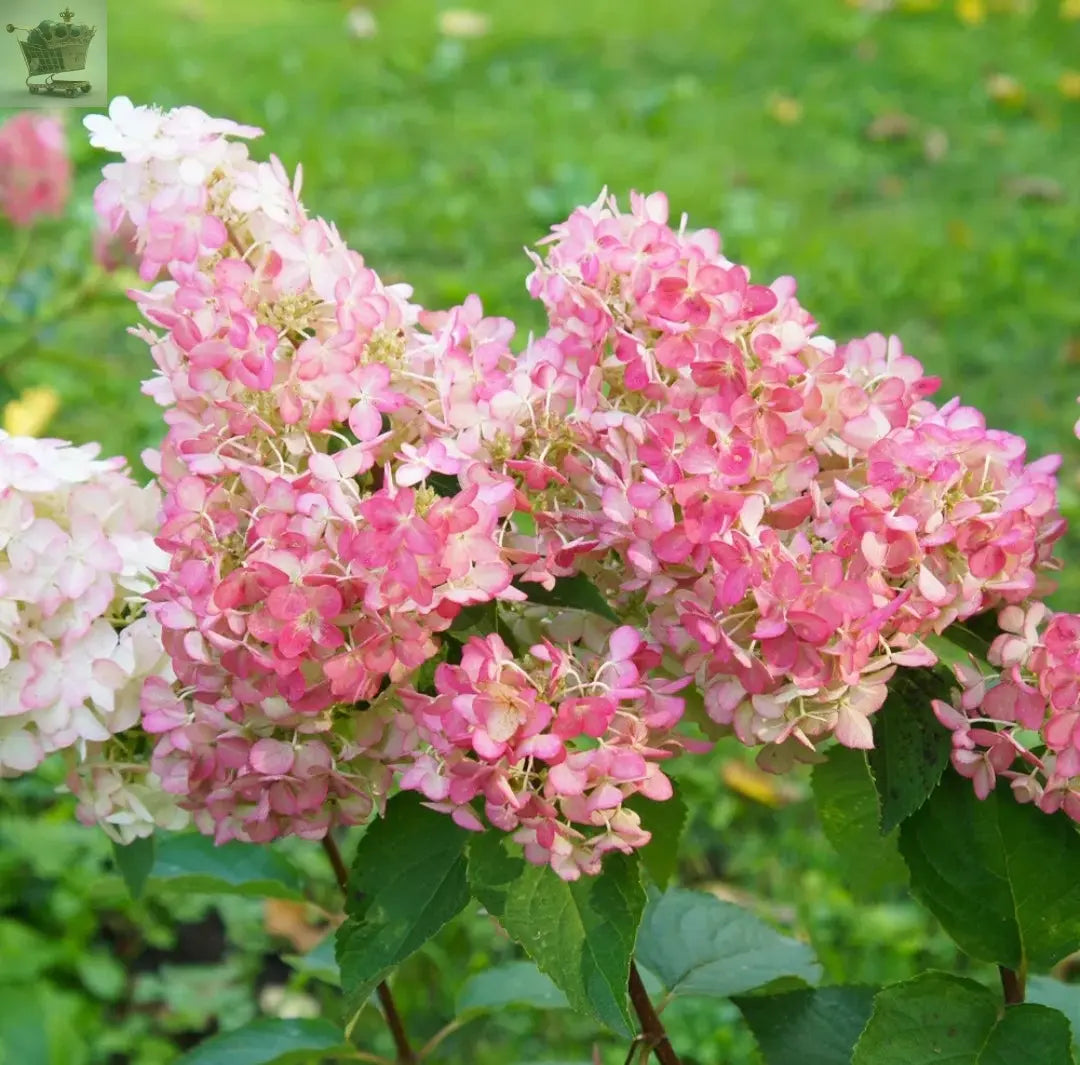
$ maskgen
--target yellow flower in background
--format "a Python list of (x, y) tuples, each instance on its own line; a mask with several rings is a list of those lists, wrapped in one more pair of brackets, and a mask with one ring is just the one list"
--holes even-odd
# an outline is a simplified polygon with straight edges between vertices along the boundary
[(1069, 70), (1062, 73), (1057, 82), (1057, 86), (1060, 93), (1064, 98), (1071, 100), (1076, 100), (1080, 99), (1080, 71), (1076, 70)]
[(987, 93), (993, 101), (1001, 105), (1014, 108), (1022, 107), (1026, 101), (1027, 95), (1025, 88), (1015, 77), (1004, 73), (996, 73), (987, 78), (985, 85)]
[(1063, 19), (1072, 20), (1080, 19), (1080, 0), (1062, 0), (1060, 8), (1060, 14)]
[(774, 774), (768, 773), (755, 766), (736, 759), (728, 759), (721, 764), (721, 777), (726, 786), (745, 798), (769, 807), (777, 808), (799, 800), (803, 797), (797, 786)]
[(490, 31), (490, 19), (483, 13), (466, 9), (443, 10), (438, 19), (439, 30), (444, 36), (456, 38), (475, 38), (485, 36)]
[(10, 401), (4, 406), (2, 414), (2, 428), (12, 436), (36, 436), (41, 433), (59, 409), (60, 401), (58, 394), (49, 386), (38, 386), (27, 389), (16, 399)]
[(773, 119), (783, 125), (793, 125), (801, 120), (803, 113), (803, 106), (799, 101), (787, 95), (775, 94), (769, 98), (768, 107), (768, 112)]
[(975, 25), (984, 21), (986, 16), (986, 7), (982, 0), (956, 0), (956, 13), (960, 20), (969, 25)]

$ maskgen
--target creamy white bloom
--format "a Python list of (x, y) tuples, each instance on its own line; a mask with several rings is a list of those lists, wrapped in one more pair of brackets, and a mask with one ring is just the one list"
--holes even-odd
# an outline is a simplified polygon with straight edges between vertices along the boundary
[(139, 695), (146, 677), (172, 675), (156, 621), (142, 615), (143, 597), (155, 582), (153, 571), (167, 565), (167, 558), (152, 540), (160, 497), (155, 487), (141, 488), (128, 476), (122, 459), (100, 460), (96, 446), (74, 447), (63, 441), (16, 437), (0, 432), (0, 777), (33, 770), (51, 752), (105, 739), (139, 722)]

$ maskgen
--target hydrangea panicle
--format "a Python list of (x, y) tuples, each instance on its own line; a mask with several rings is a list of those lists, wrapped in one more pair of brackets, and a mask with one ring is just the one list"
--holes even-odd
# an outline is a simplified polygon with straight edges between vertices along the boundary
[(308, 217), (281, 162), (255, 163), (236, 139), (259, 133), (188, 109), (163, 113), (117, 100), (108, 117), (88, 120), (94, 144), (124, 152), (125, 161), (107, 165), (96, 203), (112, 227), (132, 226), (143, 279), (166, 278), (135, 298), (151, 327), (141, 329), (159, 370), (145, 390), (167, 409), (168, 435), (153, 462), (165, 494), (158, 543), (170, 556), (166, 574), (150, 598), (178, 677), (174, 707), (145, 709), (145, 727), (158, 737), (151, 762), (164, 784), (216, 838), (262, 841), (287, 832), (317, 838), (333, 824), (365, 821), (391, 787), (384, 755), (397, 747), (384, 688), (401, 683), (439, 649), (439, 636), (464, 606), (497, 598), (519, 599), (495, 532), (513, 502), (504, 491), (473, 483), (441, 495), (411, 470), (433, 436), (443, 406), (432, 366), (438, 341), (420, 328), (408, 286), (384, 284), (328, 223)]
[(532, 349), (545, 371), (532, 374), (532, 421), (541, 403), (548, 422), (537, 444), (523, 440), (529, 478), (546, 489), (534, 505), (536, 521), (549, 537), (548, 557), (569, 542), (583, 544), (581, 560), (620, 609), (645, 609), (649, 634), (697, 680), (711, 717), (751, 745), (766, 744), (772, 769), (808, 755), (830, 733), (849, 746), (872, 746), (869, 716), (882, 704), (892, 668), (933, 662), (920, 638), (997, 604), (1021, 601), (1039, 587), (1063, 525), (1056, 511), (1055, 458), (1025, 465), (1022, 439), (986, 428), (980, 414), (953, 401), (937, 409), (927, 398), (938, 386), (893, 338), (875, 334), (840, 346), (815, 334), (815, 320), (796, 302), (791, 279), (755, 286), (744, 268), (724, 258), (715, 232), (670, 228), (663, 196), (632, 196), (628, 213), (605, 195), (555, 228), (529, 280), (530, 292), (546, 305), (552, 328)]

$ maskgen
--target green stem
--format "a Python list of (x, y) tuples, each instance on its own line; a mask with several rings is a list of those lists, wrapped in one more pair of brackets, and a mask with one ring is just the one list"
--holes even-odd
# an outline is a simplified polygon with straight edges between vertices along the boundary
[(29, 228), (21, 228), (16, 231), (15, 247), (10, 270), (4, 280), (3, 287), (0, 291), (0, 305), (6, 302), (11, 291), (20, 274), (31, 247), (31, 232)]
[(458, 1030), (467, 1023), (467, 1019), (455, 1018), (436, 1032), (417, 1053), (417, 1058), (421, 1061), (425, 1060), (446, 1038)]

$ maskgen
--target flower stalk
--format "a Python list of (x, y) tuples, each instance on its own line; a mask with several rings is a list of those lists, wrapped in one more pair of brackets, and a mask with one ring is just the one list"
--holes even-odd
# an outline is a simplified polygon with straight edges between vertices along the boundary
[(641, 1038), (646, 1047), (655, 1054), (661, 1065), (680, 1065), (680, 1061), (671, 1044), (662, 1022), (651, 1001), (635, 963), (631, 961), (629, 981), (629, 991), (631, 1003), (639, 1019), (641, 1026)]
[[(397, 1056), (397, 1065), (416, 1065), (418, 1058), (413, 1050), (390, 988), (385, 980), (378, 985), (377, 992), (384, 1017), (395, 1044)], [(327, 834), (321, 842), (344, 898), (348, 900), (349, 884), (349, 875), (338, 845), (331, 835)]]

